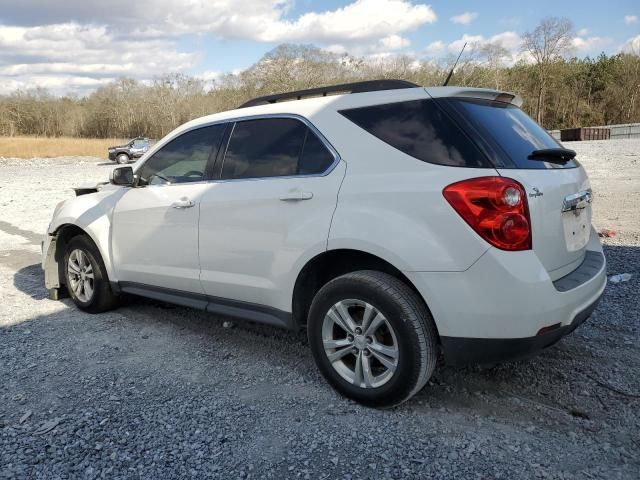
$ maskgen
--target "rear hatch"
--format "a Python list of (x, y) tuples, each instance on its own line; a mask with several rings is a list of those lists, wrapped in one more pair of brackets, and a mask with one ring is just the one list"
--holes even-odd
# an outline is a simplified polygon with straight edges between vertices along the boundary
[(525, 188), (531, 217), (532, 247), (551, 278), (555, 280), (571, 272), (582, 262), (591, 231), (591, 190), (585, 170), (573, 157), (576, 153), (566, 149), (520, 109), (508, 101), (514, 97), (506, 95), (506, 101), (465, 97), (444, 97), (437, 100), (474, 139), (478, 139), (481, 147), (494, 163), (499, 174), (516, 180)]

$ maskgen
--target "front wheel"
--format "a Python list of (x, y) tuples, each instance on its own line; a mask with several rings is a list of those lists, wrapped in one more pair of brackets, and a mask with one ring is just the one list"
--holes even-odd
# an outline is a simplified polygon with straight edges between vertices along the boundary
[(72, 238), (67, 245), (64, 260), (65, 283), (72, 299), (79, 308), (90, 313), (98, 313), (113, 309), (117, 304), (117, 296), (112, 292), (104, 263), (94, 242), (87, 236), (81, 235)]
[(309, 341), (316, 364), (327, 381), (340, 393), (368, 406), (379, 407), (391, 407), (406, 401), (423, 387), (433, 373), (437, 359), (437, 333), (431, 316), (419, 296), (404, 283), (391, 275), (376, 271), (360, 271), (341, 276), (329, 282), (317, 293), (310, 310), (308, 322), (308, 333)]
[(128, 155), (123, 153), (124, 154), (119, 154), (116, 159), (117, 163), (120, 164), (127, 164), (130, 160), (130, 159)]

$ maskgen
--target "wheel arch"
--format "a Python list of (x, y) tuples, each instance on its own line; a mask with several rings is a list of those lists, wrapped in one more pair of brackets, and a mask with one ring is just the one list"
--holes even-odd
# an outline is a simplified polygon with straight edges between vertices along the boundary
[(51, 255), (47, 254), (50, 259), (46, 264), (45, 270), (49, 270), (49, 272), (45, 271), (45, 276), (53, 274), (57, 275), (58, 285), (65, 285), (64, 264), (64, 258), (66, 247), (71, 239), (77, 236), (83, 235), (89, 238), (94, 244), (98, 250), (107, 269), (108, 276), (110, 275), (109, 266), (107, 266), (106, 256), (101, 247), (99, 242), (94, 237), (91, 232), (73, 223), (63, 223), (57, 227), (50, 235), (56, 240), (52, 242), (50, 248), (54, 249)]
[(397, 278), (403, 282), (416, 293), (429, 310), (427, 301), (409, 278), (399, 269), (387, 260), (366, 251), (345, 248), (341, 249), (328, 250), (317, 255), (309, 260), (300, 271), (294, 285), (292, 300), (292, 308), (293, 324), (296, 329), (305, 326), (310, 305), (316, 293), (329, 281), (339, 276), (358, 270), (373, 270), (385, 272)]

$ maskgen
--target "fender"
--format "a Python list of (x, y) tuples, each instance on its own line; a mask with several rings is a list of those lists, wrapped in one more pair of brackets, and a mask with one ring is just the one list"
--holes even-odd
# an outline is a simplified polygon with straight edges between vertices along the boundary
[(128, 189), (120, 187), (107, 188), (94, 193), (82, 195), (65, 201), (59, 206), (47, 230), (47, 236), (43, 245), (43, 267), (45, 271), (45, 284), (48, 289), (59, 287), (59, 271), (58, 260), (60, 256), (56, 254), (58, 246), (57, 235), (61, 228), (72, 225), (84, 231), (95, 243), (103, 259), (110, 281), (117, 281), (111, 259), (111, 222), (113, 210), (117, 202)]

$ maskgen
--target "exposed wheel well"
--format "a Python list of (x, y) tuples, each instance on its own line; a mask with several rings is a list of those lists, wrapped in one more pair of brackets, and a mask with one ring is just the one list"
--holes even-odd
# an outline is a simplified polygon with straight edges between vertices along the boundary
[(385, 272), (403, 281), (422, 298), (419, 292), (408, 278), (398, 269), (388, 262), (372, 254), (356, 250), (340, 249), (325, 252), (313, 258), (307, 263), (298, 276), (294, 288), (292, 304), (294, 325), (300, 327), (305, 325), (309, 309), (315, 295), (327, 282), (339, 276), (358, 270), (373, 270)]
[(60, 284), (61, 285), (65, 284), (64, 265), (64, 256), (68, 242), (74, 237), (81, 235), (85, 235), (90, 238), (90, 236), (81, 228), (72, 224), (64, 224), (56, 230), (56, 246), (55, 257), (58, 267), (58, 276)]

